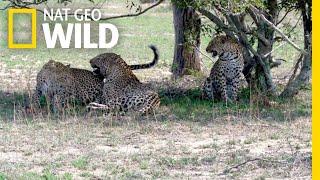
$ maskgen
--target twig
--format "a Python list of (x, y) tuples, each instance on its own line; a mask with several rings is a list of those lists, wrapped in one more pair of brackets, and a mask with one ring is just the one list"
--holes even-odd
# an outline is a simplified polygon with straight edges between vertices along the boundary
[(291, 83), (295, 78), (298, 70), (300, 66), (300, 65), (302, 62), (304, 56), (305, 55), (301, 54), (298, 59), (294, 67), (293, 68), (293, 72), (290, 78), (289, 79), (288, 83), (287, 84)]
[(271, 127), (280, 129), (282, 127), (276, 126), (278, 125), (266, 124), (256, 124), (242, 123), (246, 126), (252, 126), (267, 127)]
[(138, 16), (145, 13), (151, 9), (159, 5), (163, 2), (165, 1), (163, 0), (159, 0), (158, 2), (150, 6), (142, 11), (139, 12), (134, 14), (129, 14), (114, 16), (103, 18), (99, 19), (102, 20), (107, 20), (120, 18), (129, 17), (133, 17)]
[[(213, 62), (215, 62), (214, 58), (213, 60), (212, 57), (209, 56), (205, 53), (200, 50), (196, 45), (192, 45), (196, 50), (207, 58)], [(178, 44), (179, 46), (183, 46), (183, 44)]]
[(0, 9), (1, 10), (5, 10), (11, 7), (12, 7), (11, 4), (12, 3), (8, 3), (5, 7), (1, 8)]
[[(99, 19), (102, 20), (106, 20), (122, 18), (129, 17), (135, 17), (141, 15), (145, 13), (151, 9), (161, 4), (165, 0), (159, 0), (158, 2), (137, 13), (114, 16), (102, 18)], [(47, 1), (48, 0), (44, 0), (36, 3), (30, 3), (18, 4), (15, 2), (11, 0), (9, 1), (12, 3), (10, 3), (5, 7), (1, 9), (0, 10), (4, 10), (10, 7), (28, 8), (31, 8), (28, 6), (34, 5), (38, 5), (42, 3)], [(67, 14), (62, 14), (62, 16), (68, 15), (66, 16), (73, 15), (73, 13), (69, 13)], [(44, 14), (44, 11), (40, 9), (35, 9), (43, 14)], [(87, 15), (88, 18), (92, 20), (94, 19), (89, 15)], [(84, 16), (84, 14), (79, 13), (78, 16)]]
[(289, 37), (291, 33), (295, 28), (296, 28), (302, 18), (302, 13), (296, 23), (288, 33)]
[[(293, 12), (293, 8), (289, 8), (283, 16), (276, 24), (277, 25), (279, 25), (287, 16), (292, 10)], [(280, 11), (279, 10), (279, 12), (280, 12)]]
[(274, 48), (269, 52), (264, 55), (263, 54), (263, 58), (266, 58), (275, 51), (281, 47), (286, 44), (286, 42), (282, 42), (280, 45)]
[[(209, 56), (200, 50), (197, 46), (193, 45), (192, 45), (197, 51), (209, 59), (213, 62), (215, 62), (214, 59), (213, 59)], [(182, 44), (181, 43), (181, 45), (182, 45)]]
[(237, 164), (226, 169), (221, 173), (217, 175), (223, 175), (227, 174), (231, 172), (231, 170), (236, 169), (237, 169), (242, 166), (245, 165), (250, 162), (259, 161), (273, 162), (274, 163), (287, 164), (287, 162), (283, 161), (278, 161), (265, 159), (259, 158), (255, 158), (253, 159), (249, 159), (239, 164)]

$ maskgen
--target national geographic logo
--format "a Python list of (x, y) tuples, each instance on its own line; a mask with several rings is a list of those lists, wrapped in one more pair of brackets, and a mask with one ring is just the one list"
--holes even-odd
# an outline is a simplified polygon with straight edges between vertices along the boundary
[[(37, 25), (36, 21), (37, 15), (36, 9), (9, 9), (8, 12), (8, 48), (23, 49), (27, 49), (36, 48), (37, 42), (36, 44), (37, 37), (36, 32)], [(18, 44), (14, 43), (14, 26), (13, 28), (14, 20), (14, 14), (31, 14), (31, 43), (27, 44)]]
[[(55, 9), (57, 10), (49, 9), (43, 9), (43, 17), (44, 23), (42, 23), (42, 29), (47, 49), (48, 48), (55, 48), (58, 40), (59, 40), (61, 48), (70, 48), (72, 38), (74, 38), (74, 48), (89, 48), (93, 49), (98, 48), (110, 48), (114, 47), (117, 43), (119, 38), (119, 33), (117, 28), (115, 25), (108, 23), (100, 23), (98, 28), (99, 32), (99, 38), (98, 42), (91, 42), (91, 35), (90, 31), (91, 29), (89, 21), (99, 21), (101, 17), (101, 13), (99, 9), (77, 9), (72, 13), (70, 8)], [(8, 48), (23, 49), (29, 49), (37, 47), (37, 9), (8, 9)], [(14, 43), (14, 14), (31, 14), (31, 43)], [(67, 23), (69, 14), (74, 17), (76, 23)], [(111, 38), (108, 42), (107, 34), (111, 34)], [(49, 28), (49, 23), (54, 24), (53, 28)], [(66, 22), (65, 24), (67, 28), (63, 28), (62, 23)]]

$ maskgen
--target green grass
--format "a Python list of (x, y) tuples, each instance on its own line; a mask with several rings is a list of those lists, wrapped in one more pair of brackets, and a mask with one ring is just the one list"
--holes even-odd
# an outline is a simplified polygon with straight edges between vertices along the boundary
[[(41, 173), (29, 172), (23, 173), (22, 175), (18, 176), (14, 176), (15, 178), (13, 179), (22, 180), (72, 180), (73, 178), (72, 174), (68, 173), (65, 173), (61, 175), (56, 175), (50, 171), (48, 170), (43, 170), (45, 171)], [(0, 180), (3, 180), (10, 179), (3, 175), (0, 175)]]
[(77, 159), (73, 161), (72, 160), (72, 164), (75, 168), (82, 169), (86, 169), (89, 163), (89, 161), (87, 157), (81, 157)]
[(3, 173), (0, 172), (0, 180), (6, 180), (7, 178), (7, 176)]
[[(243, 110), (248, 109), (248, 105), (247, 103), (235, 104), (231, 104), (227, 105), (223, 102), (214, 102), (210, 100), (203, 99), (201, 96), (201, 92), (202, 93), (200, 88), (196, 89), (192, 89), (181, 95), (182, 96), (173, 97), (162, 95), (162, 101), (161, 101), (163, 105), (172, 106), (173, 113), (177, 115), (181, 118), (186, 117), (194, 119), (199, 116), (208, 117), (212, 116), (212, 112), (215, 110), (219, 110), (219, 114), (225, 114), (231, 112), (229, 111)], [(161, 96), (161, 91), (160, 94)]]
[(177, 159), (169, 157), (163, 157), (159, 159), (158, 162), (160, 166), (164, 166), (168, 168), (181, 168), (189, 165), (193, 165), (194, 166), (199, 164), (199, 160), (198, 157), (182, 157)]
[(0, 92), (0, 120), (14, 119), (14, 115), (17, 114), (18, 107), (20, 107), (24, 106), (24, 100), (26, 96), (26, 94), (18, 93), (14, 93), (10, 95), (7, 94), (3, 92)]
[[(297, 99), (289, 100), (284, 100), (277, 98), (272, 98), (270, 100), (280, 105), (273, 107), (275, 106), (268, 107), (263, 103), (262, 99), (256, 101), (258, 102), (254, 104), (250, 104), (249, 99), (254, 99), (259, 97), (250, 97), (249, 89), (243, 89), (240, 93), (240, 98), (239, 102), (226, 104), (224, 102), (218, 101), (214, 102), (209, 100), (203, 99), (201, 96), (201, 91), (201, 88), (191, 89), (186, 92), (186, 93), (172, 97), (165, 94), (166, 91), (160, 91), (161, 101), (162, 105), (171, 107), (171, 112), (179, 117), (177, 118), (183, 120), (203, 121), (205, 122), (209, 120), (228, 115), (233, 115), (238, 116), (238, 115), (250, 117), (250, 113), (254, 115), (254, 112), (258, 112), (260, 116), (264, 118), (268, 117), (278, 121), (285, 121), (293, 118), (309, 116), (311, 113), (310, 105), (304, 102)], [(290, 113), (282, 110), (286, 106)]]

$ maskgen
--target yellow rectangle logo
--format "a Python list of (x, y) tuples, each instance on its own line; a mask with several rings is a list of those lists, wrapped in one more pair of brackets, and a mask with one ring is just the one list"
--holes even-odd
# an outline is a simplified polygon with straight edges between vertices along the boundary
[[(8, 12), (8, 48), (23, 49), (27, 49), (36, 48), (36, 24), (37, 26), (36, 19), (36, 13), (37, 15), (36, 9), (29, 9), (23, 8), (25, 9), (9, 9)], [(31, 23), (32, 28), (31, 40), (31, 44), (15, 44), (13, 40), (14, 39), (13, 36), (14, 33), (13, 28), (13, 15), (16, 14), (31, 14), (31, 18), (32, 22)]]

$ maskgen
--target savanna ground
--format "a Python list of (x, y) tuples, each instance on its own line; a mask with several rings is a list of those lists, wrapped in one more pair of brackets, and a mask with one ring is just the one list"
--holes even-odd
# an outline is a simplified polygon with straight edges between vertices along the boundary
[[(83, 107), (62, 117), (54, 117), (48, 113), (26, 116), (23, 106), (25, 97), (34, 90), (36, 74), (44, 63), (51, 59), (69, 64), (73, 67), (90, 69), (89, 59), (107, 50), (103, 49), (46, 49), (41, 26), (43, 14), (38, 14), (38, 48), (30, 50), (10, 50), (6, 48), (7, 19), (6, 11), (1, 11), (0, 30), (0, 154), (0, 179), (105, 179), (109, 178), (124, 179), (187, 179), (227, 179), (231, 178), (240, 179), (291, 178), (311, 179), (311, 89), (305, 89), (292, 100), (273, 99), (267, 102), (263, 96), (253, 95), (250, 89), (243, 89), (240, 100), (237, 104), (226, 106), (222, 103), (201, 100), (199, 87), (212, 66), (212, 61), (203, 56), (204, 74), (197, 74), (173, 82), (170, 78), (170, 67), (173, 56), (174, 34), (172, 19), (172, 11), (169, 5), (163, 5), (139, 17), (120, 19), (109, 21), (119, 27), (120, 37), (118, 45), (110, 51), (120, 54), (129, 64), (148, 62), (152, 59), (152, 54), (147, 45), (154, 44), (160, 49), (160, 62), (155, 68), (135, 71), (136, 75), (143, 81), (154, 85), (161, 95), (162, 105), (155, 114), (145, 117), (136, 117), (131, 114), (122, 116), (104, 117), (92, 114), (85, 117)], [(274, 79), (278, 83), (280, 91), (292, 71), (292, 67), (298, 55), (289, 45), (285, 45), (275, 51), (274, 56), (283, 58), (288, 61), (274, 70)], [(18, 40), (22, 41), (30, 36), (28, 29), (29, 25), (22, 20), (26, 17), (15, 17), (16, 28), (14, 30)], [(104, 6), (106, 15), (113, 15), (127, 12), (124, 1), (108, 1)], [(301, 28), (297, 28), (291, 39), (302, 45), (303, 40)], [(298, 17), (293, 13), (286, 23), (296, 24)], [(210, 37), (202, 36), (202, 50), (204, 51)], [(180, 95), (173, 92), (178, 88), (186, 89)], [(97, 23), (91, 23), (93, 32), (97, 30)], [(93, 41), (97, 39), (97, 33), (93, 33)], [(87, 7), (79, 4), (71, 7)]]

